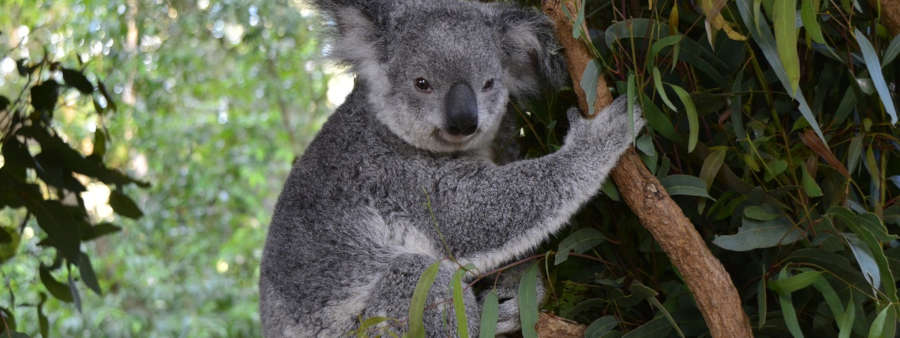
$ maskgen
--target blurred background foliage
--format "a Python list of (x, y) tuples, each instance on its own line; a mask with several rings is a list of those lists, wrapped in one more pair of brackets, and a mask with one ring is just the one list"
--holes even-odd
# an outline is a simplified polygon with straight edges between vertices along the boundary
[[(80, 283), (81, 313), (71, 304), (52, 299), (43, 304), (51, 336), (258, 336), (257, 289), (258, 264), (270, 213), (292, 161), (323, 122), (331, 108), (326, 98), (329, 75), (336, 71), (323, 62), (310, 11), (298, 1), (157, 1), (5, 0), (0, 2), (0, 93), (13, 102), (22, 88), (62, 76), (48, 68), (31, 81), (17, 73), (17, 62), (37, 63), (44, 59), (81, 71), (95, 85), (102, 81), (118, 109), (97, 115), (91, 101), (72, 89), (62, 89), (52, 126), (73, 148), (87, 155), (95, 148), (95, 133), (105, 131), (110, 135), (104, 162), (150, 184), (146, 189), (128, 185), (124, 190), (147, 216), (134, 220), (115, 216), (106, 201), (113, 186), (85, 179), (84, 203), (92, 223), (111, 222), (123, 228), (121, 232), (82, 245), (92, 260), (103, 296), (89, 292)], [(46, 234), (32, 219), (16, 231), (23, 236), (16, 255), (2, 265), (2, 277), (9, 295), (0, 303), (14, 314), (20, 332), (35, 335), (39, 330), (36, 305), (42, 302), (39, 292), (45, 292), (38, 275), (38, 259), (49, 265), (55, 254), (36, 245)], [(24, 211), (7, 208), (0, 215), (1, 225), (15, 228), (23, 221)], [(66, 274), (61, 270), (54, 274), (65, 283)]]
[[(77, 245), (91, 260), (102, 295), (93, 292), (76, 254), (71, 273), (42, 239), (49, 238), (44, 222), (9, 202), (0, 213), (0, 224), (11, 237), (1, 239), (4, 320), (16, 322), (16, 330), (32, 336), (41, 334), (43, 313), (51, 336), (258, 336), (257, 291), (258, 262), (272, 206), (292, 163), (353, 81), (323, 60), (312, 13), (298, 0), (112, 0), (0, 0), (0, 94), (11, 102), (0, 118), (0, 130), (10, 133), (8, 117), (18, 114), (33, 119), (23, 123), (45, 127), (86, 158), (99, 152), (102, 163), (150, 186), (110, 183), (94, 175), (73, 175), (86, 190), (79, 194), (88, 224), (116, 224), (121, 231)], [(877, 1), (837, 0), (660, 0), (584, 0), (569, 14), (579, 27), (573, 33), (590, 46), (596, 58), (585, 77), (573, 85), (589, 87), (604, 73), (616, 95), (627, 95), (643, 108), (650, 127), (635, 143), (649, 169), (660, 178), (733, 277), (757, 336), (893, 337), (898, 316), (896, 278), (900, 258), (898, 188), (900, 184), (896, 120), (899, 38), (885, 24)], [(553, 253), (542, 265), (550, 292), (544, 309), (589, 325), (588, 337), (709, 335), (677, 271), (617, 195), (612, 183), (563, 231), (541, 251)], [(570, 88), (513, 107), (522, 124), (521, 143), (528, 156), (541, 156), (558, 148), (566, 129), (562, 113), (576, 101)], [(52, 80), (63, 86), (48, 115), (30, 89)], [(58, 268), (50, 275), (80, 295), (80, 311), (39, 274), (41, 264)], [(57, 197), (39, 168), (30, 168), (25, 181), (38, 185), (48, 200)], [(122, 205), (114, 192), (123, 192), (142, 210), (143, 218)], [(38, 141), (27, 141), (29, 155), (37, 157), (45, 148)], [(19, 75), (19, 67), (37, 65), (33, 77)], [(4, 170), (12, 163), (3, 144)], [(540, 1), (522, 0), (522, 4), (536, 6)]]

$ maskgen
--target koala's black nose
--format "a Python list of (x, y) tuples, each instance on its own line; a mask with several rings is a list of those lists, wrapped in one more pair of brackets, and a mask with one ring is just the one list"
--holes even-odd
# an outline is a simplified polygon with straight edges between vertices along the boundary
[(445, 103), (447, 130), (451, 135), (471, 135), (478, 129), (478, 114), (477, 99), (474, 91), (467, 83), (457, 83), (452, 86), (447, 94)]

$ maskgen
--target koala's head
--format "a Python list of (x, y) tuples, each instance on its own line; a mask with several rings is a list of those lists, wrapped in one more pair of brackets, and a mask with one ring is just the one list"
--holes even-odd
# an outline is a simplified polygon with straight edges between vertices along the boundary
[(564, 66), (553, 36), (553, 25), (538, 11), (500, 3), (492, 4), (454, 0), (314, 0), (315, 4), (336, 24), (331, 56), (351, 66), (368, 90), (368, 100), (377, 119), (407, 143), (422, 149), (438, 152), (449, 152), (481, 149), (493, 141), (510, 96), (520, 97), (537, 92), (542, 85), (559, 85), (564, 79)]

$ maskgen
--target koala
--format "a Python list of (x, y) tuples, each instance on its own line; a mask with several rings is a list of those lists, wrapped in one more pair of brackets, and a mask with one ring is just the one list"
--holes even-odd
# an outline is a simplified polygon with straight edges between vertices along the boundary
[[(503, 3), (485, 3), (456, 0), (318, 0), (313, 2), (331, 24), (330, 56), (350, 66), (357, 76), (354, 90), (326, 122), (290, 172), (276, 206), (263, 253), (259, 283), (262, 329), (266, 337), (332, 337), (349, 335), (365, 318), (384, 317), (395, 319), (381, 328), (399, 335), (406, 331), (408, 308), (417, 282), (425, 268), (437, 261), (442, 262), (428, 297), (424, 321), (427, 336), (457, 336), (456, 325), (449, 302), (451, 277), (462, 266), (473, 265), (469, 279), (523, 256), (560, 229), (581, 206), (592, 198), (644, 122), (639, 118), (632, 125), (621, 98), (591, 120), (583, 119), (576, 108), (567, 111), (570, 126), (561, 149), (541, 158), (519, 159), (515, 149), (515, 115), (506, 112), (510, 98), (522, 98), (537, 93), (542, 86), (563, 86), (566, 76), (551, 22), (538, 11)], [(480, 303), (472, 288), (465, 288), (464, 301), (470, 336), (478, 336)], [(502, 304), (501, 328), (516, 328), (515, 301)]]

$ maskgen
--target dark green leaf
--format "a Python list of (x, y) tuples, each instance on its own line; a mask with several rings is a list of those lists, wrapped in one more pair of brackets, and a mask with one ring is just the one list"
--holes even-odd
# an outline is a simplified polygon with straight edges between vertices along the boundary
[(60, 282), (53, 278), (48, 267), (41, 265), (39, 269), (39, 275), (42, 283), (50, 293), (52, 295), (59, 300), (70, 303), (74, 300), (71, 292), (67, 285)]
[(599, 338), (610, 332), (612, 330), (619, 324), (618, 320), (613, 316), (608, 315), (600, 318), (592, 322), (586, 329), (584, 335), (585, 338)]
[(885, 51), (884, 56), (882, 62), (882, 67), (885, 67), (891, 63), (897, 56), (900, 52), (900, 34), (896, 34), (890, 43), (888, 47)]
[(42, 337), (47, 338), (49, 337), (49, 322), (47, 316), (44, 314), (43, 307), (46, 301), (47, 297), (43, 292), (40, 292), (39, 295), (40, 300), (37, 309), (37, 313), (39, 324), (39, 329)]
[(4, 96), (0, 95), (0, 111), (5, 111), (8, 106), (10, 103), (9, 99)]
[(41, 84), (33, 87), (30, 89), (31, 99), (31, 104), (35, 110), (35, 111), (43, 113), (51, 113), (55, 107), (58, 99), (59, 91), (58, 92), (59, 84), (53, 80), (47, 80)]
[(118, 226), (111, 223), (101, 223), (89, 228), (90, 230), (82, 233), (81, 241), (90, 241), (100, 237), (120, 231), (122, 228)]
[(76, 88), (81, 93), (86, 95), (90, 95), (94, 91), (94, 87), (81, 71), (66, 68), (62, 68), (63, 79), (68, 86)]
[(662, 316), (658, 316), (622, 336), (622, 338), (643, 338), (666, 337), (668, 333), (672, 330), (672, 327), (668, 321)]
[(594, 247), (607, 241), (606, 235), (593, 228), (584, 228), (572, 233), (560, 242), (558, 250), (556, 254), (554, 264), (558, 265), (567, 260), (570, 251), (573, 251), (577, 253), (582, 253)]
[(133, 219), (137, 219), (143, 216), (142, 212), (135, 202), (131, 198), (117, 190), (113, 190), (110, 194), (109, 199), (109, 203), (113, 210), (118, 214)]
[(102, 294), (98, 281), (90, 261), (90, 258), (85, 254), (81, 252), (77, 265), (79, 269), (81, 278), (84, 283), (92, 290), (98, 295)]
[(95, 132), (93, 143), (93, 148), (92, 155), (102, 158), (106, 152), (106, 138), (105, 134), (102, 130), (98, 128)]

